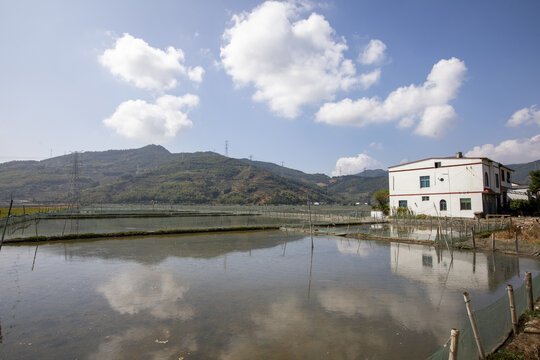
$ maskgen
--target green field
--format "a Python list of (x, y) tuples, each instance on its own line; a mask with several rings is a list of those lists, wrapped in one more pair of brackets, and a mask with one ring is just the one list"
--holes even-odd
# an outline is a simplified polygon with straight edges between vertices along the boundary
[[(12, 207), (11, 211), (11, 215), (14, 216), (26, 215), (51, 211), (63, 210), (67, 208), (67, 206), (27, 206), (29, 207), (24, 206), (22, 207), (18, 206), (16, 207)], [(5, 218), (7, 215), (9, 210), (8, 206), (0, 209), (0, 218)]]

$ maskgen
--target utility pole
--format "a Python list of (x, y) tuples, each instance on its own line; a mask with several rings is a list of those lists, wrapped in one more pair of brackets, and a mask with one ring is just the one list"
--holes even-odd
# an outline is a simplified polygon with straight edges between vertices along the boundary
[(225, 142), (225, 156), (228, 157), (228, 150), (229, 144), (227, 139)]

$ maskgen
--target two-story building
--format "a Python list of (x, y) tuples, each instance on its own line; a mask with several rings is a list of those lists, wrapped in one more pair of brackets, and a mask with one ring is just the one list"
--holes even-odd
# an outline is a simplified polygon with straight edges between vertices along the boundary
[(399, 208), (406, 208), (416, 214), (423, 214), (433, 216), (442, 216), (472, 218), (479, 215), (496, 214), (508, 207), (507, 191), (511, 186), (511, 175), (513, 170), (487, 158), (475, 157), (463, 157), (461, 152), (458, 152), (455, 157), (442, 157), (425, 159), (389, 167), (389, 186), (390, 208), (394, 211)]

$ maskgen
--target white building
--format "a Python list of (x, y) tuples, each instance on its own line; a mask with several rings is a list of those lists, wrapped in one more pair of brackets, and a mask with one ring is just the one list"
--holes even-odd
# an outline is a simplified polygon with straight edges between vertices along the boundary
[(532, 197), (531, 196), (528, 185), (525, 185), (516, 183), (512, 183), (512, 188), (508, 190), (508, 198), (511, 200), (528, 200)]
[(511, 176), (512, 170), (487, 158), (473, 157), (464, 157), (460, 152), (454, 157), (431, 158), (389, 167), (389, 185), (390, 207), (394, 212), (399, 208), (406, 208), (415, 214), (423, 214), (433, 216), (442, 216), (472, 218), (476, 216), (488, 214), (496, 214), (508, 206), (507, 192), (511, 185)]

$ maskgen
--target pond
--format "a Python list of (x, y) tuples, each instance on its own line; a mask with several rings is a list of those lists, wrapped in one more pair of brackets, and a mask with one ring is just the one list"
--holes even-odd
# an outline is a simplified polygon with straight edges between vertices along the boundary
[(268, 226), (277, 226), (285, 224), (301, 224), (302, 220), (293, 218), (284, 219), (277, 217), (250, 215), (209, 215), (205, 216), (193, 215), (192, 216), (148, 217), (122, 217), (118, 218), (112, 217), (75, 219), (43, 218), (45, 219), (29, 219), (23, 222), (17, 222), (7, 226), (5, 239), (24, 238), (39, 236), (60, 236), (70, 234), (86, 234), (90, 233), (101, 234), (143, 231), (165, 231), (174, 230), (243, 227)]
[(426, 246), (348, 239), (330, 236), (315, 237), (313, 254), (310, 237), (304, 234), (269, 231), (263, 232), (163, 236), (71, 242), (51, 242), (38, 245), (4, 245), (0, 253), (0, 359), (37, 359), (300, 359), (421, 359), (427, 357), (446, 341), (452, 327), (459, 327), (467, 317), (461, 292), (469, 290), (474, 308), (483, 307), (505, 294), (507, 282), (519, 286), (525, 270), (536, 276), (540, 271), (537, 260), (489, 253), (454, 252), (452, 259), (447, 251)]
[[(319, 230), (334, 233), (352, 233), (414, 240), (431, 241), (437, 241), (439, 237), (438, 223), (429, 223), (417, 225), (413, 224), (388, 222), (383, 223), (377, 223), (332, 227), (320, 227)], [(443, 236), (442, 239), (446, 239), (449, 241), (463, 239), (461, 240), (471, 239), (471, 229), (465, 226), (457, 227), (454, 228), (447, 226), (442, 221), (440, 230)], [(491, 228), (495, 228), (500, 224), (494, 224)]]

